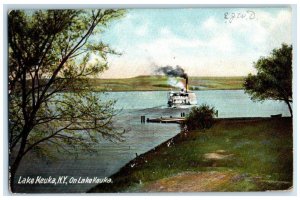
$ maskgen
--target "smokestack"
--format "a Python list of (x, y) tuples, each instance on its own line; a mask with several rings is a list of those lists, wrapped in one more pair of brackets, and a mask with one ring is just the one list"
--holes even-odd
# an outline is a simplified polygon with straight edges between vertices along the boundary
[(186, 83), (186, 92), (188, 92), (188, 76), (185, 77)]

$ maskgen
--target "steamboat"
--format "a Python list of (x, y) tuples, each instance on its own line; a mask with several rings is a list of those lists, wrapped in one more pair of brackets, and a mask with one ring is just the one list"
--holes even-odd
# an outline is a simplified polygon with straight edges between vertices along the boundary
[(195, 93), (190, 91), (188, 91), (188, 77), (185, 77), (186, 82), (185, 87), (184, 89), (181, 89), (181, 91), (170, 91), (168, 94), (168, 106), (174, 108), (180, 108), (189, 107), (197, 104), (197, 98)]

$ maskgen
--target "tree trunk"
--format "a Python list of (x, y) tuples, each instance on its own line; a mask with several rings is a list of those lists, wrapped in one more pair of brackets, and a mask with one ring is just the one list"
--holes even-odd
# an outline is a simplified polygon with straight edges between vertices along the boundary
[(9, 178), (10, 179), (9, 182), (10, 189), (12, 193), (13, 193), (17, 192), (15, 190), (15, 185), (14, 181), (16, 173), (16, 172), (23, 157), (19, 156), (21, 157), (18, 156), (14, 162), (10, 167), (9, 172), (10, 173)]
[[(30, 133), (30, 129), (26, 127), (25, 126), (21, 133), (22, 134), (22, 138), (19, 150), (17, 154), (16, 158), (13, 162), (12, 164), (10, 161), (10, 165), (9, 172), (10, 173), (9, 180), (9, 184), (11, 192), (13, 193), (17, 192), (15, 190), (15, 186), (14, 181), (17, 170), (20, 164), (22, 159), (23, 159), (24, 155), (25, 148), (28, 135)], [(12, 152), (10, 152), (10, 154), (14, 153)], [(11, 158), (12, 155), (10, 155)]]
[(289, 100), (287, 100), (285, 101), (288, 106), (291, 116), (292, 117), (293, 117), (293, 113), (292, 108), (290, 104)]

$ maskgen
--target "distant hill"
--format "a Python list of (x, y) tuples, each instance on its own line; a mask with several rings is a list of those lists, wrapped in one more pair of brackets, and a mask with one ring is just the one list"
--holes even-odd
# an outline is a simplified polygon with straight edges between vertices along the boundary
[[(153, 76), (139, 76), (131, 78), (115, 79), (91, 79), (92, 86), (94, 91), (156, 91), (169, 90), (173, 89), (174, 90), (179, 89), (168, 84), (169, 77), (163, 76), (155, 75)], [(242, 85), (245, 77), (194, 77), (190, 76), (189, 79), (189, 90), (233, 90), (242, 89)], [(178, 78), (175, 80), (185, 83), (183, 79)]]

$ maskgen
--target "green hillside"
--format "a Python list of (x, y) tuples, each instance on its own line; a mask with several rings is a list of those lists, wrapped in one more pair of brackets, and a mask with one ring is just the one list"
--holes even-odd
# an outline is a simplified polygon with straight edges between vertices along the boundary
[[(168, 77), (164, 76), (139, 76), (134, 78), (114, 79), (91, 79), (92, 86), (94, 91), (159, 91), (164, 90), (177, 89), (168, 84)], [(189, 77), (189, 90), (229, 90), (242, 89), (242, 85), (245, 77)], [(177, 78), (178, 81), (184, 82), (184, 80), (180, 78)]]

